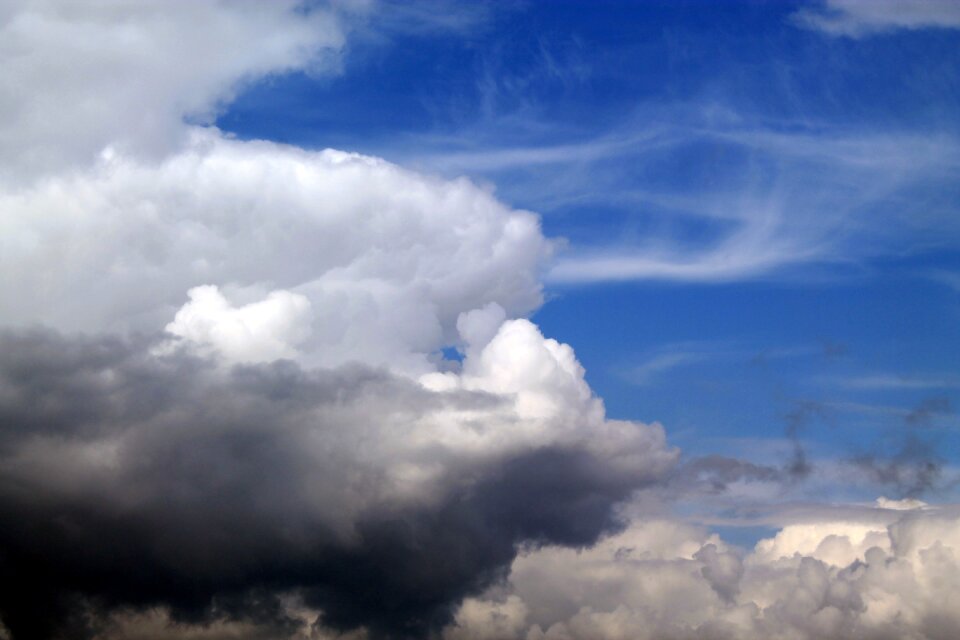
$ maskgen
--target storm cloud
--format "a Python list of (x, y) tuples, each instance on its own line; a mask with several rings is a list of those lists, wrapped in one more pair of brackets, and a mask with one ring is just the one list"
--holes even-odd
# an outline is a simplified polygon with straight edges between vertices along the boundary
[[(288, 360), (223, 370), (207, 359), (179, 352), (155, 356), (151, 340), (65, 336), (51, 331), (35, 330), (0, 335), (0, 565), (6, 578), (0, 593), (0, 615), (15, 637), (46, 638), (96, 631), (96, 612), (166, 605), (175, 619), (203, 621), (215, 614), (241, 620), (263, 615), (280, 625), (286, 614), (276, 597), (292, 592), (323, 613), (323, 622), (337, 629), (364, 627), (375, 637), (420, 637), (448, 622), (458, 601), (501, 577), (521, 544), (589, 545), (619, 525), (614, 506), (663, 474), (674, 459), (655, 430), (637, 423), (633, 450), (609, 457), (579, 439), (544, 440), (540, 445), (479, 451), (417, 439), (416, 433), (435, 417), (434, 429), (453, 428), (445, 416), (468, 411), (476, 420), (508, 410), (512, 399), (478, 391), (429, 391), (417, 382), (363, 365), (307, 370)], [(621, 464), (626, 454), (645, 458)]]
[[(376, 13), (359, 4), (238, 3), (125, 3), (106, 0), (81, 7), (59, 2), (17, 3), (0, 11), (4, 168), (0, 173), (0, 319), (0, 557), (0, 619), (14, 639), (137, 635), (151, 628), (282, 636), (317, 627), (388, 637), (423, 637), (447, 624), (461, 599), (501, 579), (520, 546), (553, 543), (584, 546), (622, 525), (617, 506), (668, 471), (676, 459), (659, 426), (607, 419), (570, 347), (544, 337), (524, 316), (543, 303), (539, 273), (553, 250), (533, 213), (513, 209), (467, 179), (442, 180), (359, 154), (232, 139), (207, 123), (244, 84), (272, 73), (337, 74), (347, 34)], [(443, 348), (459, 349), (462, 359), (444, 359)], [(68, 119), (59, 115), (63, 104), (76, 105)]]

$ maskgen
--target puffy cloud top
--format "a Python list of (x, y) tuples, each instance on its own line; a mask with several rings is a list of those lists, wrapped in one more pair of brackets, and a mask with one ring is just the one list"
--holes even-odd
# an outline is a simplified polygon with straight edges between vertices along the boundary
[(717, 639), (950, 638), (960, 623), (955, 601), (960, 585), (960, 517), (954, 512), (933, 509), (902, 513), (878, 510), (786, 526), (773, 538), (763, 540), (748, 554), (697, 528), (671, 521), (635, 521), (629, 528), (582, 552), (551, 545), (522, 555), (514, 561), (507, 584), (492, 590), (486, 598), (467, 598), (443, 636), (449, 640), (471, 640), (485, 638), (538, 640)]
[(494, 303), (511, 316), (531, 311), (542, 302), (538, 272), (551, 251), (534, 214), (512, 210), (467, 180), (443, 181), (401, 169), (383, 160), (330, 150), (315, 153), (263, 142), (237, 142), (195, 128), (189, 146), (158, 164), (117, 155), (87, 170), (0, 193), (0, 205), (6, 214), (0, 224), (0, 268), (12, 277), (3, 280), (0, 315), (9, 326), (37, 321), (66, 330), (128, 329), (168, 331), (206, 347), (223, 347), (228, 358), (260, 360), (283, 356), (328, 365), (356, 360), (423, 373), (433, 368), (430, 362), (440, 348), (457, 341), (456, 325), (459, 314)]

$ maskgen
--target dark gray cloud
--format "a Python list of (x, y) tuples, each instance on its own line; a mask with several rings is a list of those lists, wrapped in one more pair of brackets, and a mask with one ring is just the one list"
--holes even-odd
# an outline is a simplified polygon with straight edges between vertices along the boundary
[[(16, 640), (91, 637), (111, 611), (167, 606), (175, 620), (243, 619), (263, 623), (281, 636), (294, 627), (279, 597), (295, 591), (306, 605), (324, 611), (324, 624), (337, 629), (366, 627), (373, 637), (423, 637), (445, 624), (460, 600), (501, 578), (521, 544), (587, 545), (618, 525), (613, 507), (659, 474), (628, 471), (572, 444), (472, 455), (439, 446), (402, 448), (421, 417), (451, 409), (483, 411), (504, 402), (491, 394), (458, 391), (439, 394), (384, 371), (358, 365), (329, 370), (305, 370), (291, 361), (221, 370), (206, 360), (179, 352), (158, 356), (148, 338), (70, 337), (43, 330), (0, 333), (0, 573), (0, 616)], [(397, 486), (397, 467), (433, 474), (408, 492)]]
[(927, 426), (938, 416), (952, 413), (952, 405), (949, 398), (941, 396), (933, 396), (923, 400), (918, 405), (908, 412), (904, 418), (907, 425), (920, 426)]
[(860, 453), (852, 458), (853, 463), (873, 480), (891, 487), (899, 497), (916, 498), (942, 487), (950, 481), (944, 477), (945, 459), (938, 451), (940, 433), (930, 428), (937, 417), (952, 413), (952, 406), (948, 397), (935, 396), (923, 400), (904, 415), (902, 425), (888, 433), (883, 443), (885, 447), (877, 446), (871, 451)]
[(809, 461), (806, 451), (800, 438), (801, 431), (814, 419), (825, 419), (827, 415), (825, 406), (821, 403), (811, 400), (800, 400), (795, 402), (794, 406), (785, 416), (786, 427), (785, 433), (791, 443), (792, 451), (790, 459), (786, 465), (786, 472), (795, 479), (803, 479), (810, 475), (813, 469), (812, 465)]
[(852, 459), (855, 466), (867, 474), (874, 481), (891, 487), (898, 497), (909, 498), (916, 498), (939, 486), (942, 475), (943, 458), (935, 454), (930, 444), (909, 435), (903, 442), (900, 448), (893, 456), (887, 457), (869, 454), (861, 454)]
[(678, 467), (671, 477), (671, 485), (682, 493), (699, 492), (710, 494), (722, 493), (727, 490), (730, 484), (741, 481), (781, 483), (786, 481), (784, 470), (778, 468), (730, 457), (713, 454), (692, 458)]

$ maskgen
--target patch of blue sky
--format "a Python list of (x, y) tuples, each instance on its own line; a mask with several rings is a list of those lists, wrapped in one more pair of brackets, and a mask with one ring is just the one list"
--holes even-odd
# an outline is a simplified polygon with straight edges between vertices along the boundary
[[(344, 57), (344, 73), (327, 79), (298, 74), (271, 78), (247, 89), (218, 120), (218, 126), (243, 138), (265, 138), (315, 148), (330, 146), (370, 153), (441, 176), (464, 175), (491, 186), (509, 204), (539, 212), (547, 234), (569, 240), (548, 276), (548, 302), (535, 316), (546, 334), (574, 345), (592, 385), (615, 417), (661, 421), (690, 456), (723, 450), (733, 456), (747, 442), (771, 444), (739, 451), (771, 463), (791, 452), (784, 424), (799, 402), (824, 407), (797, 432), (812, 456), (838, 461), (879, 446), (890, 457), (909, 428), (906, 416), (930, 402), (942, 408), (922, 434), (951, 465), (960, 463), (955, 413), (960, 407), (960, 202), (960, 26), (947, 3), (905, 16), (862, 4), (849, 11), (827, 11), (817, 2), (541, 2), (483, 5), (468, 11), (455, 4), (417, 5), (417, 11), (391, 2), (379, 27), (375, 19)], [(426, 20), (431, 5), (445, 21)]]

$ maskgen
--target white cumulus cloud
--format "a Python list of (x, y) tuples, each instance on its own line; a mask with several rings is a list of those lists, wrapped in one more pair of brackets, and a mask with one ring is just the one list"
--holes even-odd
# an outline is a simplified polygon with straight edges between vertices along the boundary
[[(535, 309), (542, 301), (539, 271), (552, 250), (534, 214), (509, 208), (466, 179), (447, 181), (408, 171), (380, 159), (332, 150), (310, 152), (265, 142), (242, 142), (226, 139), (215, 131), (194, 129), (189, 145), (158, 163), (120, 155), (86, 170), (52, 178), (24, 188), (0, 191), (0, 205), (5, 213), (0, 223), (0, 267), (8, 276), (0, 286), (0, 315), (7, 326), (38, 321), (64, 330), (131, 329), (154, 331), (164, 328), (187, 301), (187, 291), (202, 285), (214, 285), (232, 305), (246, 305), (280, 289), (305, 298), (310, 304), (309, 337), (298, 347), (308, 362), (329, 365), (358, 360), (422, 373), (431, 370), (430, 355), (458, 339), (456, 325), (461, 313), (495, 303), (513, 318)], [(234, 344), (231, 350), (238, 355), (246, 348)]]
[(268, 361), (297, 356), (296, 346), (310, 335), (309, 321), (310, 303), (305, 296), (284, 291), (273, 291), (263, 300), (234, 308), (215, 286), (207, 285), (189, 289), (188, 295), (191, 300), (178, 311), (173, 321), (166, 326), (166, 331), (174, 335), (214, 349), (231, 360), (240, 361)]
[(955, 602), (960, 588), (960, 517), (953, 511), (899, 504), (896, 511), (883, 499), (876, 510), (787, 525), (771, 538), (762, 540), (747, 553), (696, 527), (669, 520), (635, 521), (624, 531), (582, 551), (551, 546), (525, 552), (515, 559), (506, 585), (495, 588), (485, 598), (467, 599), (444, 636), (452, 640), (487, 638), (488, 629), (498, 629), (498, 638), (565, 640), (727, 638), (949, 638), (960, 624)]

